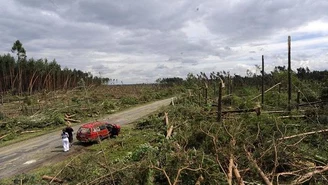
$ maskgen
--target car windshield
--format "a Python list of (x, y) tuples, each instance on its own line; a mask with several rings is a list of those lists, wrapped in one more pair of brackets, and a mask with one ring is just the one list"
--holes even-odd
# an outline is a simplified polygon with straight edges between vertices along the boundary
[(90, 133), (90, 129), (88, 128), (83, 128), (83, 127), (79, 129), (79, 133), (84, 134), (89, 134)]

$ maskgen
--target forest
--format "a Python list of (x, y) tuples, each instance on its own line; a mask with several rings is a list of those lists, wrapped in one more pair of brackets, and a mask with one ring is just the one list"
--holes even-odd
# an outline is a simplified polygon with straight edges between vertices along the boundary
[(17, 55), (17, 58), (12, 57), (9, 53), (4, 55), (0, 55), (0, 80), (1, 78), (0, 90), (2, 93), (10, 91), (13, 94), (31, 94), (34, 92), (46, 91), (65, 90), (71, 89), (78, 86), (82, 84), (89, 85), (97, 85), (106, 84), (111, 80), (108, 78), (100, 78), (89, 73), (74, 69), (70, 69), (66, 68), (62, 69), (60, 65), (55, 60), (49, 61), (46, 59), (40, 59), (36, 60), (32, 58), (28, 59), (27, 60), (26, 51), (21, 42), (18, 40), (14, 43), (11, 51)]

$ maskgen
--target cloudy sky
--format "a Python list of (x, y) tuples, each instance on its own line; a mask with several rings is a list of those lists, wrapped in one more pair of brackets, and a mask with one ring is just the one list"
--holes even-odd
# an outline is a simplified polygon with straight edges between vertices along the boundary
[(222, 71), (228, 71), (232, 74), (245, 75), (247, 69), (257, 73), (255, 65), (261, 65), (261, 56), (265, 55), (266, 70), (271, 70), (274, 66), (287, 65), (287, 39), (289, 34), (292, 39), (292, 65), (294, 70), (300, 66), (307, 67), (311, 70), (328, 70), (328, 0), (0, 0), (0, 55), (9, 53), (14, 41), (20, 40), (27, 51), (28, 58), (46, 58), (50, 60), (56, 59), (57, 63), (64, 67), (90, 72), (94, 75), (116, 79), (124, 83), (153, 83), (157, 78), (176, 77), (185, 78), (188, 73), (198, 74), (202, 72), (208, 73)]

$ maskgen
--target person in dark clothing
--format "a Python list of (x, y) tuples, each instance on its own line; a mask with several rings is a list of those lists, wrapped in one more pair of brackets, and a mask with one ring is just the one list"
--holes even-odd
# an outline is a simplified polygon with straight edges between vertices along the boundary
[(69, 135), (68, 139), (69, 139), (70, 146), (72, 146), (73, 140), (73, 133), (74, 131), (70, 124), (65, 128), (65, 130), (68, 134)]
[(115, 137), (118, 136), (118, 135), (120, 131), (120, 126), (115, 124), (113, 124), (113, 126), (111, 130), (111, 137)]

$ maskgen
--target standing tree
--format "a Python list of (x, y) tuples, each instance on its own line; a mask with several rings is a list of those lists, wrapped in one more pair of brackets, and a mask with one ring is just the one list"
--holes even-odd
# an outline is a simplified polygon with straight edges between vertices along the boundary
[(11, 50), (13, 53), (17, 52), (18, 60), (19, 62), (20, 60), (21, 59), (25, 59), (26, 57), (26, 52), (23, 46), (22, 47), (22, 43), (18, 40), (16, 42), (15, 41)]
[(18, 39), (13, 45), (12, 49), (10, 50), (14, 53), (17, 52), (18, 62), (17, 60), (18, 68), (18, 73), (17, 72), (16, 76), (18, 75), (18, 84), (19, 82), (18, 88), (18, 92), (21, 93), (22, 93), (22, 64), (23, 66), (26, 58), (26, 52), (22, 44)]

